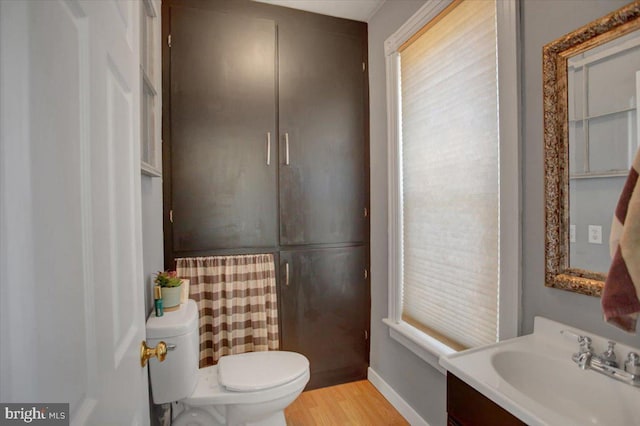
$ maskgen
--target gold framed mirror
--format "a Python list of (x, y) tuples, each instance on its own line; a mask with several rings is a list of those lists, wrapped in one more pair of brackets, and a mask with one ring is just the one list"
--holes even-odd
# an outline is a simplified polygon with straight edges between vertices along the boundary
[[(619, 39), (634, 37), (633, 32), (640, 29), (640, 1), (635, 1), (544, 46), (543, 53), (544, 162), (545, 176), (545, 286), (600, 297), (608, 268), (600, 266), (598, 270), (591, 270), (589, 262), (582, 263), (571, 260), (571, 243), (575, 242), (575, 225), (570, 225), (570, 202), (570, 180), (577, 186), (580, 178), (619, 178), (625, 181), (621, 170), (608, 171), (617, 167), (604, 166), (606, 173), (570, 173), (570, 158), (576, 159), (576, 148), (570, 144), (570, 132), (583, 134), (588, 132), (582, 126), (587, 119), (596, 120), (586, 113), (578, 120), (572, 120), (575, 111), (574, 90), (571, 86), (573, 80), (569, 70), (572, 58), (583, 58), (590, 52), (606, 50), (602, 47)], [(637, 109), (639, 89), (635, 89), (633, 95), (633, 107), (614, 113), (630, 117), (627, 139), (633, 139), (636, 150), (640, 124), (640, 119)], [(601, 250), (608, 241), (608, 235), (600, 225), (593, 231), (589, 224), (589, 243), (600, 240)], [(605, 145), (600, 147), (591, 141), (593, 152), (606, 152), (611, 148)], [(640, 72), (634, 77), (634, 84), (640, 85)], [(610, 223), (616, 203), (609, 208)], [(585, 153), (589, 156), (589, 145), (585, 145)], [(595, 209), (597, 203), (590, 201)], [(606, 119), (611, 121), (611, 112)], [(573, 88), (580, 86), (573, 82)], [(581, 78), (586, 79), (586, 71)], [(619, 190), (615, 195), (616, 202)], [(574, 155), (569, 155), (573, 149)]]

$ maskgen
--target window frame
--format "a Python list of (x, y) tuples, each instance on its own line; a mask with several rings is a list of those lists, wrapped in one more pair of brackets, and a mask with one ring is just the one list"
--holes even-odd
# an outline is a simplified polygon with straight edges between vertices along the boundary
[[(497, 24), (500, 156), (500, 190), (499, 225), (500, 229), (499, 324), (499, 341), (519, 335), (521, 279), (521, 214), (520, 189), (521, 183), (520, 160), (520, 122), (519, 31), (519, 5), (517, 0), (496, 0)], [(401, 142), (400, 55), (398, 51), (403, 44), (450, 5), (455, 0), (429, 0), (410, 19), (385, 41), (388, 142), (388, 226), (389, 234), (388, 317), (382, 321), (389, 326), (390, 336), (444, 374), (446, 370), (437, 363), (440, 356), (455, 353), (454, 349), (403, 321), (401, 317), (402, 311), (402, 216), (401, 165), (400, 146)]]

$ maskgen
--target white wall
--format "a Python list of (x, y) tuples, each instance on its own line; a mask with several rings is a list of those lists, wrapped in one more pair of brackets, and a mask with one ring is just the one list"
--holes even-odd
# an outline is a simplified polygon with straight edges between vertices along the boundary
[[(523, 0), (521, 9), (522, 87), (522, 148), (523, 256), (522, 332), (526, 334), (532, 332), (534, 316), (540, 315), (584, 329), (635, 346), (640, 345), (640, 337), (623, 333), (603, 322), (599, 299), (550, 288), (544, 286), (543, 136), (542, 109), (542, 46), (571, 31), (628, 3), (628, 0)], [(387, 315), (388, 292), (387, 285), (387, 211), (386, 94), (383, 42), (395, 31), (423, 4), (424, 0), (388, 0), (369, 23), (370, 130), (371, 172), (371, 368), (384, 380), (432, 426), (446, 425), (446, 388), (445, 377), (388, 336), (388, 327), (381, 322)]]
[[(576, 239), (574, 243), (570, 243), (570, 253), (569, 257), (571, 267), (586, 269), (607, 273), (611, 262), (611, 258), (609, 250), (609, 242), (613, 213), (626, 180), (626, 176), (615, 177), (580, 179), (571, 179), (569, 200), (570, 204), (570, 223), (576, 227)], [(588, 225), (598, 225), (602, 227), (602, 244), (589, 244)]]
[(446, 424), (446, 393), (445, 376), (427, 364), (403, 346), (390, 338), (388, 327), (381, 322), (387, 316), (388, 288), (387, 245), (387, 145), (385, 64), (383, 42), (392, 34), (412, 15), (424, 4), (424, 0), (388, 0), (369, 22), (370, 133), (371, 189), (371, 343), (370, 365), (372, 369), (398, 393), (418, 414), (432, 426), (442, 425)]
[(628, 0), (559, 0), (551, 1), (525, 0), (522, 5), (521, 16), (523, 40), (522, 62), (523, 102), (523, 155), (522, 162), (524, 182), (522, 191), (524, 216), (523, 231), (523, 304), (522, 333), (531, 333), (533, 326), (533, 318), (538, 315), (575, 326), (635, 346), (640, 345), (640, 337), (627, 334), (603, 322), (599, 299), (550, 288), (544, 287), (544, 230), (543, 175), (542, 53), (543, 45), (628, 3)]
[(153, 276), (157, 271), (164, 270), (163, 244), (162, 187), (162, 178), (152, 178), (143, 174), (141, 178), (142, 206), (143, 256), (143, 262), (145, 294), (145, 306), (147, 315), (153, 308), (153, 301), (152, 282)]

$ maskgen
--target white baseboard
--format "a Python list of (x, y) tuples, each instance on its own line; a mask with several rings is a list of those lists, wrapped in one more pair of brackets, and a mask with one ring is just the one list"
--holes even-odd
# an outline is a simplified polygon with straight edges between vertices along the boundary
[(413, 426), (430, 426), (386, 381), (384, 381), (370, 366), (368, 369), (368, 379), (374, 386), (408, 422)]

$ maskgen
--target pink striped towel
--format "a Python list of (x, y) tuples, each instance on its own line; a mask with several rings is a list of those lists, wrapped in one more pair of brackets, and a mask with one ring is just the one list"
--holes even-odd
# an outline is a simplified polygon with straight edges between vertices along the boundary
[(635, 332), (637, 320), (640, 315), (640, 187), (638, 181), (640, 166), (640, 149), (636, 155), (618, 203), (611, 228), (610, 247), (613, 258), (605, 284), (601, 300), (605, 320), (631, 333)]

